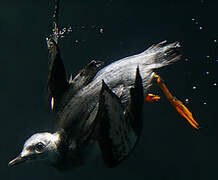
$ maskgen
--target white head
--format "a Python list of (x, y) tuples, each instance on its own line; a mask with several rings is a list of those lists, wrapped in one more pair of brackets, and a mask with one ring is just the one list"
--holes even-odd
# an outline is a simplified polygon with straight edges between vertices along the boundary
[(53, 134), (45, 132), (46, 133), (38, 133), (33, 135), (28, 139), (26, 141), (23, 147), (23, 149), (19, 156), (11, 161), (10, 161), (8, 165), (10, 166), (22, 163), (23, 162), (43, 161), (46, 162), (50, 163), (54, 163), (56, 160), (58, 155), (57, 150), (58, 145), (60, 141), (60, 135), (59, 133), (55, 133)]

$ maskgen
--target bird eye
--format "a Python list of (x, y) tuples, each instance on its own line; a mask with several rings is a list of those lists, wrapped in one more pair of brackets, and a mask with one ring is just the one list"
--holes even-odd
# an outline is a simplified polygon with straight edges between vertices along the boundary
[(36, 151), (40, 152), (44, 149), (45, 145), (43, 143), (39, 142), (40, 143), (36, 144), (35, 149)]

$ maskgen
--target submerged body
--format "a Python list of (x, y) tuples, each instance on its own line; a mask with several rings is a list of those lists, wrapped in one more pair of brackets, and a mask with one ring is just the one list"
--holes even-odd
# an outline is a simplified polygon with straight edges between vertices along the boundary
[[(162, 42), (149, 48), (149, 49), (140, 54), (121, 59), (112, 63), (98, 71), (91, 82), (77, 91), (76, 93), (72, 92), (72, 87), (68, 87), (70, 88), (64, 94), (60, 103), (60, 109), (57, 113), (57, 120), (63, 128), (63, 122), (67, 122), (68, 125), (74, 122), (78, 122), (79, 124), (83, 121), (86, 120), (95, 108), (99, 100), (99, 96), (102, 85), (102, 79), (106, 83), (111, 90), (119, 97), (124, 108), (126, 107), (129, 101), (130, 97), (130, 88), (132, 88), (134, 84), (136, 72), (138, 66), (141, 74), (144, 94), (146, 94), (148, 89), (152, 85), (152, 81), (154, 77), (154, 70), (167, 65), (180, 59), (179, 50), (180, 46), (176, 43), (166, 45), (166, 42)], [(78, 129), (76, 126), (74, 132)], [(69, 86), (75, 86), (73, 84)], [(71, 97), (68, 97), (70, 93)]]
[[(154, 74), (153, 70), (159, 68), (177, 60), (179, 60), (180, 56), (178, 52), (179, 47), (177, 43), (170, 44), (165, 47), (165, 43), (161, 43), (157, 45), (152, 47), (146, 51), (140, 54), (122, 59), (114, 62), (98, 71), (90, 83), (73, 93), (73, 89), (74, 83), (70, 84), (69, 88), (65, 91), (58, 107), (57, 106), (56, 126), (57, 130), (61, 131), (64, 130), (70, 135), (72, 142), (76, 149), (77, 144), (80, 144), (81, 138), (86, 139), (90, 135), (87, 132), (95, 121), (97, 114), (99, 110), (99, 100), (100, 92), (102, 88), (102, 79), (105, 83), (110, 89), (120, 100), (122, 106), (124, 110), (125, 110), (130, 102), (131, 95), (130, 94), (130, 89), (133, 88), (135, 82), (136, 72), (138, 66), (142, 80), (143, 92), (144, 95), (147, 92), (148, 88), (152, 85), (152, 81)], [(79, 161), (83, 162), (87, 160), (82, 157), (88, 157), (84, 154), (77, 155), (82, 159), (73, 160), (68, 157), (64, 160), (65, 164), (68, 160), (72, 166), (72, 162), (77, 162), (75, 165), (78, 166), (78, 160)], [(90, 146), (90, 142), (92, 143), (96, 143), (96, 139), (91, 137), (92, 141), (88, 141), (83, 147), (85, 149)], [(87, 153), (87, 150), (81, 152), (80, 145), (78, 145), (79, 153), (83, 153)], [(138, 123), (141, 125), (143, 123)]]
[(101, 152), (103, 159), (107, 167), (114, 167), (121, 163), (134, 149), (140, 137), (143, 122), (142, 113), (142, 109), (145, 95), (152, 84), (153, 79), (158, 78), (158, 84), (164, 89), (169, 100), (185, 118), (193, 122), (191, 114), (185, 106), (170, 94), (164, 84), (154, 72), (154, 70), (170, 64), (180, 59), (179, 51), (180, 45), (177, 43), (167, 44), (164, 42), (152, 46), (143, 53), (116, 61), (107, 66), (103, 67), (103, 62), (97, 61), (92, 61), (73, 78), (67, 79), (65, 70), (58, 45), (59, 34), (58, 25), (58, 12), (59, 0), (57, 0), (54, 18), (54, 28), (53, 35), (47, 39), (47, 43), (49, 52), (48, 67), (48, 80), (47, 84), (48, 94), (48, 103), (51, 111), (56, 112), (56, 127), (53, 133), (37, 133), (30, 137), (25, 143), (22, 151), (18, 157), (9, 162), (9, 165), (15, 165), (22, 162), (37, 161), (43, 162), (55, 167), (60, 170), (64, 170), (84, 164), (89, 159), (89, 154), (92, 150), (93, 145), (98, 147)]
[[(42, 161), (55, 167), (60, 170), (64, 170), (76, 166), (84, 165), (90, 157), (86, 155), (93, 151), (93, 148), (101, 149), (104, 161), (108, 167), (113, 167), (117, 165), (124, 159), (125, 159), (134, 148), (139, 139), (142, 127), (141, 110), (144, 99), (143, 94), (147, 93), (148, 88), (152, 85), (154, 74), (153, 70), (169, 64), (174, 61), (179, 60), (180, 56), (178, 50), (180, 46), (176, 43), (165, 45), (165, 43), (159, 43), (140, 54), (118, 60), (107, 66), (95, 69), (94, 73), (89, 74), (90, 64), (92, 65), (91, 67), (99, 65), (99, 62), (91, 62), (73, 79), (67, 80), (68, 84), (61, 95), (58, 96), (51, 92), (51, 100), (55, 102), (54, 107), (50, 108), (56, 112), (56, 128), (54, 134), (47, 134), (42, 136), (40, 133), (32, 136), (25, 144), (22, 152), (18, 159), (11, 161), (10, 165), (18, 164), (16, 162), (33, 161), (29, 156), (24, 161), (21, 157), (28, 154), (35, 159), (35, 155), (40, 155)], [(33, 148), (37, 148), (39, 141), (45, 148), (42, 152)], [(106, 118), (111, 125), (105, 127), (105, 124), (100, 125)], [(109, 138), (111, 142), (108, 148), (108, 143), (105, 144)], [(89, 77), (88, 81), (84, 80), (84, 77)], [(44, 155), (45, 151), (47, 155), (41, 156), (41, 152)], [(109, 94), (102, 95), (105, 91)], [(113, 152), (107, 152), (111, 148)], [(51, 86), (58, 81), (54, 81)], [(115, 159), (111, 162), (110, 158)], [(131, 90), (135, 90), (133, 94)], [(129, 114), (133, 114), (131, 118)], [(107, 136), (104, 132), (108, 132)], [(121, 147), (117, 144), (121, 143)], [(48, 147), (52, 144), (52, 148)], [(58, 59), (53, 58), (54, 61)]]

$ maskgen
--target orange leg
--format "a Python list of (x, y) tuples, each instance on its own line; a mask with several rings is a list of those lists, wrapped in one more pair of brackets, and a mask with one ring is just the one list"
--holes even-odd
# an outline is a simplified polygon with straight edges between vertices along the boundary
[(180, 115), (184, 117), (195, 129), (199, 129), (199, 125), (194, 119), (192, 114), (188, 109), (182, 102), (172, 95), (165, 84), (162, 80), (160, 76), (156, 74), (154, 76), (157, 80), (157, 82), (162, 90), (166, 96), (166, 97), (177, 111)]

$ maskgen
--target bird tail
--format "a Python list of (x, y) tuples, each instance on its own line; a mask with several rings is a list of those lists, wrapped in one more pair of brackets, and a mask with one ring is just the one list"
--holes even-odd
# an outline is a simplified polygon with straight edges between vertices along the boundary
[(163, 41), (163, 42), (153, 45), (145, 51), (143, 52), (144, 54), (151, 53), (154, 55), (151, 59), (151, 61), (153, 61), (148, 63), (155, 64), (154, 69), (169, 65), (170, 64), (179, 60), (180, 60), (181, 57), (180, 52), (180, 48), (181, 46), (179, 42), (176, 42), (169, 44), (166, 45), (167, 41)]

